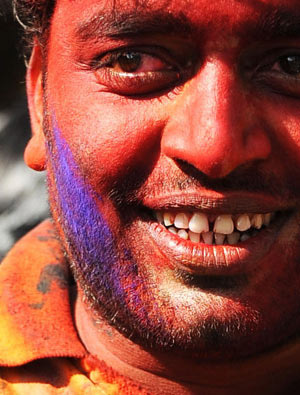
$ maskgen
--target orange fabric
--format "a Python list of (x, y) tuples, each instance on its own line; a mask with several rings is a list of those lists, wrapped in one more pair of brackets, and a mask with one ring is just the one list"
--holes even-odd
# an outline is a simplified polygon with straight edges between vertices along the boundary
[(51, 394), (128, 394), (146, 394), (146, 392), (108, 367), (104, 363), (88, 355), (84, 347), (80, 341), (73, 323), (70, 298), (76, 294), (76, 288), (69, 273), (67, 264), (56, 236), (53, 226), (50, 221), (45, 221), (18, 242), (0, 265), (0, 393), (5, 395), (20, 394), (46, 395)]
[[(46, 221), (19, 241), (11, 252), (6, 257), (0, 267), (0, 365), (16, 366), (33, 360), (37, 358), (69, 356), (74, 357), (81, 357), (85, 356), (85, 350), (78, 338), (74, 328), (70, 310), (68, 279), (68, 269), (58, 242), (50, 222)], [(63, 337), (62, 334), (69, 334)]]
[(80, 394), (88, 394), (92, 395), (105, 394), (111, 395), (120, 394), (117, 384), (110, 384), (103, 381), (98, 383), (91, 380), (88, 373), (81, 370), (73, 364), (71, 360), (63, 358), (57, 358), (31, 362), (18, 368), (4, 368), (0, 370), (1, 374), (0, 383), (0, 393), (4, 395), (19, 394), (25, 395)]

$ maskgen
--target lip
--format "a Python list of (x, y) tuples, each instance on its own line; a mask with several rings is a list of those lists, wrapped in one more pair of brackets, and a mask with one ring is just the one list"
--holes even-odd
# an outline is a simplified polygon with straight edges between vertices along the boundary
[(293, 202), (286, 203), (282, 199), (274, 197), (270, 195), (245, 192), (231, 192), (221, 193), (209, 191), (199, 194), (199, 191), (190, 191), (189, 193), (177, 192), (172, 194), (149, 197), (145, 197), (142, 205), (152, 210), (167, 210), (172, 209), (176, 210), (180, 209), (185, 210), (200, 210), (205, 213), (212, 214), (266, 213), (280, 211), (286, 211), (294, 208)]
[(197, 275), (229, 276), (249, 273), (257, 268), (260, 262), (268, 253), (279, 236), (281, 230), (291, 214), (291, 207), (286, 205), (271, 197), (254, 194), (232, 194), (216, 198), (216, 192), (205, 196), (197, 194), (165, 196), (145, 202), (151, 210), (200, 210), (209, 214), (224, 214), (229, 213), (233, 214), (255, 212), (253, 213), (282, 212), (278, 218), (266, 228), (259, 231), (257, 235), (235, 245), (209, 245), (202, 243), (194, 243), (189, 240), (184, 240), (168, 231), (164, 226), (154, 221), (142, 221), (142, 226), (149, 234), (152, 242), (173, 269), (179, 269)]

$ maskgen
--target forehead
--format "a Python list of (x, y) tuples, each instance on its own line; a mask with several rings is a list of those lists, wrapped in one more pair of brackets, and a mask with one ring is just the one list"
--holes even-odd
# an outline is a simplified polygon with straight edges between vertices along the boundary
[(94, 34), (95, 38), (119, 36), (123, 34), (139, 34), (156, 32), (169, 34), (173, 32), (177, 33), (192, 34), (196, 40), (203, 41), (207, 32), (213, 40), (226, 35), (244, 37), (248, 40), (266, 38), (269, 34), (271, 39), (277, 36), (291, 35), (299, 37), (300, 15), (299, 0), (57, 0), (55, 12), (52, 21), (52, 30), (76, 41), (79, 36), (85, 40)]
[(246, 20), (255, 21), (257, 17), (261, 17), (273, 14), (284, 13), (299, 14), (299, 0), (57, 0), (56, 12), (64, 18), (65, 22), (74, 18), (77, 20), (84, 20), (94, 13), (102, 13), (103, 19), (115, 17), (117, 19), (120, 14), (133, 13), (143, 15), (161, 12), (165, 14), (171, 14), (183, 16), (192, 23), (198, 23), (208, 24), (214, 21), (225, 21), (233, 26), (238, 25)]

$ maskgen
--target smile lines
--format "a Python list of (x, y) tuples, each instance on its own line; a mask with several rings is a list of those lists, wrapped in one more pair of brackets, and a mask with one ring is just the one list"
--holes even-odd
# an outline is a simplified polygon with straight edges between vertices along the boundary
[(245, 241), (251, 237), (255, 236), (261, 228), (268, 227), (275, 216), (275, 213), (259, 214), (244, 214), (232, 215), (228, 214), (216, 215), (207, 215), (201, 212), (168, 212), (156, 211), (155, 215), (158, 222), (166, 227), (170, 233), (177, 234), (181, 239), (189, 240), (195, 243), (203, 243), (211, 245), (221, 245), (228, 244), (233, 245)]

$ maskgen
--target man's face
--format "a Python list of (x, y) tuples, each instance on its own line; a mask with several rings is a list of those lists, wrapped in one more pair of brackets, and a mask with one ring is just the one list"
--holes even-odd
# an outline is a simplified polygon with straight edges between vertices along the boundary
[[(217, 0), (158, 0), (146, 1), (58, 0), (52, 21), (49, 40), (45, 94), (45, 121), (48, 145), (48, 165), (50, 202), (56, 224), (80, 284), (97, 313), (140, 344), (211, 358), (236, 357), (250, 355), (278, 345), (295, 336), (300, 330), (300, 272), (299, 268), (300, 246), (300, 24), (299, 0)], [(171, 222), (159, 223), (163, 215)]]

